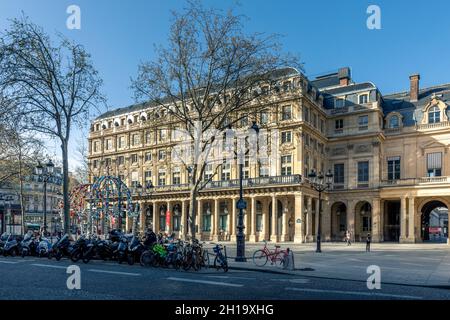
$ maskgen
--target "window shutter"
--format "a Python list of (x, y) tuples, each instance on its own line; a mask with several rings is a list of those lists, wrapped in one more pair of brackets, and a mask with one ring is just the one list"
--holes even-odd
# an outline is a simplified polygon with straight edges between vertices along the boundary
[(431, 153), (427, 154), (427, 168), (430, 169), (441, 169), (442, 165), (442, 161), (441, 156), (442, 158), (442, 153), (438, 152), (436, 153)]

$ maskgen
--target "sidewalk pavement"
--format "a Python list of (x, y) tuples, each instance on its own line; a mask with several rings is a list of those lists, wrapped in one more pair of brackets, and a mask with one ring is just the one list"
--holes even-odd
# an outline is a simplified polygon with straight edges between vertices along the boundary
[[(350, 247), (343, 243), (322, 243), (322, 253), (315, 253), (315, 243), (300, 244), (286, 243), (280, 243), (281, 249), (289, 248), (294, 252), (295, 270), (289, 271), (276, 266), (271, 266), (269, 261), (263, 268), (253, 264), (252, 257), (254, 251), (263, 247), (263, 244), (246, 244), (246, 252), (247, 262), (235, 262), (236, 243), (223, 243), (227, 247), (227, 251), (230, 269), (288, 274), (298, 276), (349, 280), (366, 282), (370, 274), (366, 272), (368, 266), (375, 265), (380, 267), (382, 284), (397, 284), (408, 285), (450, 287), (450, 246), (442, 244), (423, 243), (419, 244), (373, 243), (370, 253), (365, 251), (365, 243), (353, 243)], [(269, 249), (274, 249), (274, 244), (268, 244)], [(207, 249), (210, 244), (206, 244)]]

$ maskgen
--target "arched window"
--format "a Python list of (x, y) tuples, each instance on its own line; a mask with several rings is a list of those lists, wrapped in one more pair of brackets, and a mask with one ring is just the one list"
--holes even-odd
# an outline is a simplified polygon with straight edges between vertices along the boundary
[(440, 109), (436, 106), (434, 106), (430, 108), (428, 112), (428, 123), (439, 123), (440, 121)]
[(395, 115), (391, 117), (389, 121), (389, 128), (398, 128), (399, 126), (399, 117)]

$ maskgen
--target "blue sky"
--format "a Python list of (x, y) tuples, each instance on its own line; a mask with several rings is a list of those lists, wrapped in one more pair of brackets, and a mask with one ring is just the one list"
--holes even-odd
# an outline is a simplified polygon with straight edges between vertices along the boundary
[[(306, 74), (311, 78), (318, 74), (334, 70), (343, 66), (351, 66), (354, 81), (373, 81), (384, 94), (408, 89), (408, 75), (419, 72), (421, 76), (421, 87), (450, 82), (450, 20), (448, 16), (450, 1), (444, 0), (414, 1), (398, 0), (382, 1), (348, 0), (344, 1), (262, 0), (241, 0), (237, 11), (249, 17), (245, 28), (250, 32), (277, 33), (283, 35), (282, 41), (285, 51), (299, 54), (305, 65)], [(171, 10), (181, 8), (186, 4), (180, 0), (136, 0), (132, 1), (106, 0), (13, 0), (0, 0), (0, 29), (7, 28), (7, 19), (20, 16), (22, 11), (49, 33), (61, 32), (68, 37), (84, 45), (91, 54), (96, 67), (104, 80), (103, 90), (108, 99), (110, 109), (132, 104), (133, 96), (130, 86), (130, 78), (135, 76), (139, 62), (153, 59), (153, 44), (164, 44), (170, 24)], [(81, 8), (81, 30), (70, 30), (66, 29), (67, 7), (74, 4)], [(366, 26), (367, 15), (366, 10), (373, 3), (381, 8), (381, 30), (369, 30)], [(226, 9), (235, 1), (218, 1), (206, 0), (205, 4)], [(71, 142), (75, 144), (80, 135), (78, 131)], [(73, 147), (71, 166), (76, 163)], [(51, 146), (59, 147), (55, 141)], [(59, 148), (54, 152), (59, 155)]]

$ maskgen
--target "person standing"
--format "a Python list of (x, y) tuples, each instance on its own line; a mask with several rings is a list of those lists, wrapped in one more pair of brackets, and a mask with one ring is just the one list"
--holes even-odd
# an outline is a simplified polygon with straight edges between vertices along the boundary
[(370, 252), (371, 237), (370, 233), (367, 234), (366, 243), (366, 252)]
[(349, 230), (346, 231), (346, 236), (347, 246), (350, 246), (351, 244), (351, 234)]

